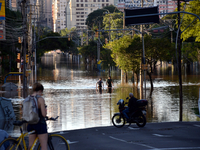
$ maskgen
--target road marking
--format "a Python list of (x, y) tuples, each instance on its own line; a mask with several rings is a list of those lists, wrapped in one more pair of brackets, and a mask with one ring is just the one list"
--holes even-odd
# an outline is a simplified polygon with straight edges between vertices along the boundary
[(122, 139), (114, 138), (116, 137), (108, 136), (111, 138), (115, 140), (127, 143), (131, 144), (129, 143), (137, 145), (142, 146), (153, 149), (157, 149), (156, 148), (148, 145), (136, 143), (132, 142), (128, 142)]
[(78, 141), (71, 142), (68, 140), (67, 139), (68, 144), (78, 143)]
[(102, 135), (105, 135), (105, 133), (102, 133)]
[(141, 128), (136, 128), (128, 127), (129, 129), (134, 130), (139, 130)]
[(65, 134), (69, 132), (65, 132), (61, 131), (61, 132), (58, 133), (61, 134)]
[(200, 125), (195, 125), (193, 126), (200, 127)]
[(200, 149), (200, 147), (179, 147), (175, 148), (161, 148), (149, 149), (152, 150), (181, 150), (186, 149), (187, 150), (196, 149)]
[(157, 134), (153, 134), (154, 136), (163, 137), (172, 137), (172, 135), (163, 135)]

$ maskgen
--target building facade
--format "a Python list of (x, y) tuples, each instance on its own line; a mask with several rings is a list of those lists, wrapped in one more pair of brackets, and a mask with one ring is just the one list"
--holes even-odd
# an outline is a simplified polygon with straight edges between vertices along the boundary
[[(123, 13), (124, 9), (135, 9), (143, 7), (149, 7), (158, 6), (159, 10), (159, 13), (164, 13), (173, 12), (177, 7), (177, 5), (174, 0), (148, 0), (144, 1), (140, 0), (118, 0), (118, 2), (115, 6), (121, 11), (122, 11)], [(159, 16), (161, 17), (165, 16), (163, 15)], [(143, 1), (143, 5), (142, 3)]]
[(66, 19), (66, 9), (68, 2), (67, 0), (53, 0), (52, 3), (52, 8), (53, 24), (53, 31), (56, 32), (60, 32), (60, 30), (65, 29), (67, 25), (65, 24), (67, 24)]
[(98, 9), (100, 9), (106, 6), (113, 5), (114, 5), (114, 0), (70, 0), (68, 4), (67, 11), (70, 14), (67, 14), (67, 19), (68, 23), (67, 24), (67, 28), (70, 29), (73, 27), (76, 27), (78, 29), (85, 29), (87, 28), (86, 21), (88, 15), (92, 12)]

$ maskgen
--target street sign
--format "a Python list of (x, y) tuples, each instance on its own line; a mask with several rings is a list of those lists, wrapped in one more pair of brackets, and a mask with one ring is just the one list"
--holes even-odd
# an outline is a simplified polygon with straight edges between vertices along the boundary
[(0, 41), (3, 40), (7, 39), (4, 37), (6, 37), (5, 34), (5, 0), (0, 0)]
[(131, 25), (144, 24), (159, 23), (159, 15), (155, 15), (147, 16), (150, 14), (158, 14), (158, 6), (154, 7), (150, 7), (137, 9), (124, 9), (125, 13), (125, 24), (126, 26)]
[(5, 20), (5, 0), (0, 0), (0, 20)]
[(142, 64), (142, 68), (143, 70), (147, 70), (148, 68), (148, 64)]

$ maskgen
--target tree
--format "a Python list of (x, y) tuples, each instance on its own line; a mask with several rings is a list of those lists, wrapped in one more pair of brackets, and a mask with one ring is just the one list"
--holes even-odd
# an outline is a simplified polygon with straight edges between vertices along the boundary
[(99, 22), (102, 28), (103, 17), (107, 11), (107, 14), (109, 10), (110, 13), (116, 12), (120, 12), (119, 11), (115, 6), (111, 5), (109, 6), (107, 6), (101, 9), (96, 10), (89, 14), (86, 20), (86, 25), (87, 25), (89, 29), (94, 30), (99, 27)]
[[(195, 41), (198, 42), (200, 42), (200, 23), (199, 19), (194, 16), (189, 14), (181, 14), (182, 17), (184, 15), (183, 20), (181, 26), (181, 31), (185, 30), (182, 34), (181, 32), (181, 39), (182, 37), (183, 41), (185, 41), (191, 37), (195, 37)], [(188, 12), (193, 13), (199, 16), (200, 16), (200, 1), (198, 0), (193, 0), (195, 1), (190, 1), (189, 4), (186, 5), (185, 11)], [(184, 9), (183, 6), (184, 8), (184, 3), (180, 6), (182, 6), (182, 10)], [(188, 27), (186, 30), (184, 29), (187, 27)], [(189, 25), (190, 25), (189, 27), (187, 26)]]
[(17, 11), (13, 11), (7, 8), (5, 10), (6, 15), (5, 26), (6, 36), (6, 40), (4, 41), (0, 41), (0, 55), (2, 59), (1, 63), (2, 69), (2, 74), (5, 74), (11, 71), (15, 71), (17, 70), (16, 59), (16, 53), (17, 49), (19, 53), (20, 48), (20, 44), (18, 42), (18, 37), (20, 37), (22, 36), (24, 31), (23, 28), (22, 24), (21, 13)]

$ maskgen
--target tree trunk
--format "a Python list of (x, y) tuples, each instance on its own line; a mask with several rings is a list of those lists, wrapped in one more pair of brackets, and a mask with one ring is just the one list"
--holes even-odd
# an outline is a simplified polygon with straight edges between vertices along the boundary
[(149, 76), (151, 87), (150, 94), (150, 98), (152, 96), (153, 88), (153, 83), (152, 79), (151, 74), (148, 70), (147, 72), (148, 77)]

